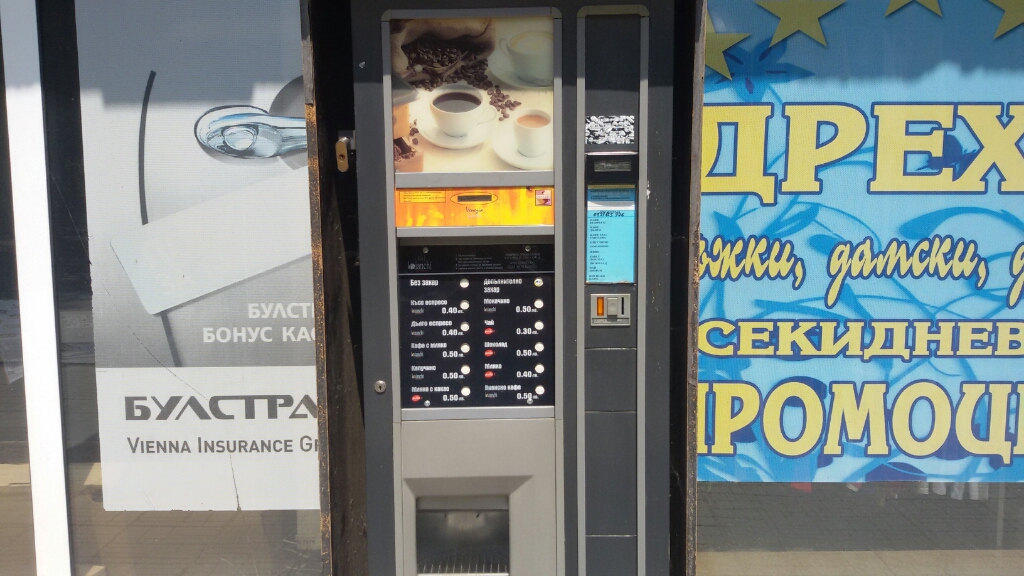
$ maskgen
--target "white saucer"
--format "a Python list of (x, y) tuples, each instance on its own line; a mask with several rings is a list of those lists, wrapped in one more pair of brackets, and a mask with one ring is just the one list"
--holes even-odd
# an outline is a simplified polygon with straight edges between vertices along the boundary
[(496, 119), (479, 124), (465, 136), (459, 137), (453, 137), (441, 131), (434, 122), (433, 117), (428, 114), (426, 118), (419, 118), (417, 125), (420, 133), (416, 136), (421, 136), (431, 143), (439, 147), (454, 150), (468, 149), (482, 144), (492, 133)]
[(504, 53), (499, 50), (495, 50), (488, 58), (488, 70), (492, 75), (499, 86), (512, 88), (525, 89), (550, 89), (553, 84), (541, 85), (530, 82), (519, 77), (515, 72), (510, 61)]
[(536, 157), (528, 157), (521, 154), (517, 148), (511, 118), (503, 123), (495, 132), (492, 142), (492, 146), (496, 154), (505, 162), (517, 168), (525, 170), (553, 170), (554, 152), (550, 149), (546, 154)]

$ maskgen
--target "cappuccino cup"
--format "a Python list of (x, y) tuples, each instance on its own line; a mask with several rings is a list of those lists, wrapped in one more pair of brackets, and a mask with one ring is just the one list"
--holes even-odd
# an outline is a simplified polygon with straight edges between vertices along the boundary
[(504, 53), (511, 63), (515, 73), (519, 78), (529, 83), (541, 86), (549, 86), (553, 84), (554, 46), (553, 33), (538, 31), (520, 33), (510, 39), (500, 39), (498, 45), (500, 50)]
[(497, 115), (497, 110), (492, 106), (485, 104), (486, 100), (482, 92), (467, 86), (460, 86), (455, 88), (437, 91), (430, 104), (431, 113), (439, 129), (445, 134), (452, 137), (463, 137), (469, 134), (477, 125), (494, 120)]
[(552, 146), (553, 134), (552, 118), (550, 114), (540, 109), (524, 109), (513, 116), (513, 131), (516, 143), (517, 149), (522, 156), (534, 158), (541, 156), (549, 152)]

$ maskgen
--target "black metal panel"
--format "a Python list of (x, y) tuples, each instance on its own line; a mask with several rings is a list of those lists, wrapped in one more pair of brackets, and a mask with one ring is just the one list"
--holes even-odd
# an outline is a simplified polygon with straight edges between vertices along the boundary
[(595, 116), (606, 117), (632, 116), (634, 122), (632, 143), (624, 144), (586, 144), (586, 151), (625, 150), (638, 150), (639, 146), (640, 78), (640, 51), (641, 47), (640, 28), (641, 16), (634, 15), (590, 16), (586, 18), (586, 108), (585, 113), (588, 119)]
[(636, 441), (637, 421), (635, 412), (586, 412), (586, 535), (637, 535), (637, 474)]
[[(386, 193), (385, 171), (391, 158), (385, 152), (384, 107), (382, 103), (382, 39), (380, 19), (383, 8), (377, 2), (353, 1), (351, 36), (353, 51), (353, 73), (356, 128), (358, 134), (359, 214), (362, 312), (364, 318), (375, 320), (363, 323), (363, 350), (372, 352), (363, 354), (364, 422), (366, 433), (367, 499), (367, 528), (369, 573), (377, 575), (394, 574), (396, 569), (395, 546), (395, 507), (393, 453), (393, 408), (391, 395), (396, 388), (391, 381), (391, 343), (389, 309), (388, 235), (393, 233), (386, 216), (391, 195)], [(374, 383), (379, 380), (389, 384), (387, 392), (380, 394), (374, 392)]]
[(484, 245), (405, 246), (399, 250), (399, 328), (402, 407), (428, 409), (468, 407), (553, 406), (555, 402), (555, 362), (554, 247), (550, 244)]
[(586, 349), (585, 354), (585, 409), (589, 411), (620, 412), (636, 410), (637, 390), (636, 386), (637, 366), (637, 353), (635, 349)]
[(633, 576), (638, 573), (637, 554), (637, 536), (586, 536), (587, 546), (587, 576)]

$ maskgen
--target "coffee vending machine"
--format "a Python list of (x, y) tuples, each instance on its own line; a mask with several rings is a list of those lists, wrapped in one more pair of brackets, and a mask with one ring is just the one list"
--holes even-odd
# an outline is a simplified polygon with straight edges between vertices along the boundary
[(622, 5), (585, 2), (528, 3), (457, 0), (353, 1), (352, 21), (357, 143), (369, 560), (372, 575), (652, 576), (669, 572), (669, 258), (671, 198), (673, 2), (669, 0)]

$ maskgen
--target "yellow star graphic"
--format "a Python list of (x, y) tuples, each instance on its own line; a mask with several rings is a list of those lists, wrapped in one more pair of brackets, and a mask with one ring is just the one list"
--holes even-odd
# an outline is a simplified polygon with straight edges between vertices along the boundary
[(1011, 30), (1024, 23), (1024, 0), (988, 0), (1005, 11), (997, 29), (994, 38), (998, 38)]
[(924, 6), (941, 17), (942, 15), (938, 0), (891, 0), (891, 1), (884, 16), (888, 16), (914, 1)]
[(707, 66), (731, 80), (731, 74), (723, 52), (750, 35), (744, 33), (730, 34), (721, 34), (716, 32), (709, 15), (705, 14), (706, 35), (705, 42), (706, 47), (705, 52), (705, 58)]
[(757, 0), (757, 4), (780, 18), (780, 20), (770, 45), (774, 45), (793, 34), (797, 32), (802, 32), (827, 47), (827, 44), (819, 20), (823, 16), (843, 4), (846, 0)]

